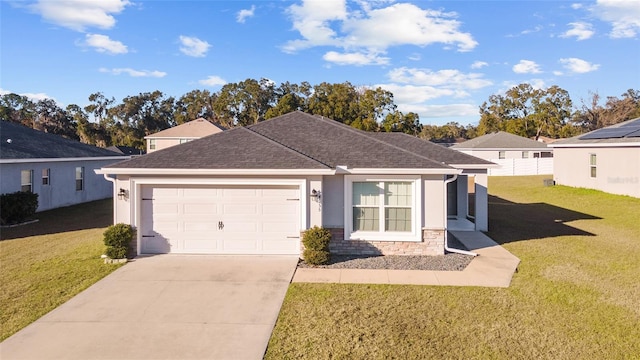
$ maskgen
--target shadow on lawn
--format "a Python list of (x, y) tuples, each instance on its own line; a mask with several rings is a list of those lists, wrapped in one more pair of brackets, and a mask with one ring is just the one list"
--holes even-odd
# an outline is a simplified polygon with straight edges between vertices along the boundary
[(497, 242), (501, 244), (518, 241), (563, 236), (596, 236), (594, 234), (569, 225), (568, 222), (579, 220), (596, 220), (602, 218), (544, 203), (515, 203), (489, 194), (489, 230), (488, 235)]
[(103, 228), (112, 224), (113, 220), (113, 202), (110, 197), (109, 199), (100, 200), (36, 213), (35, 217), (39, 221), (34, 223), (13, 227), (0, 229), (0, 240), (8, 240), (34, 236), (97, 228)]

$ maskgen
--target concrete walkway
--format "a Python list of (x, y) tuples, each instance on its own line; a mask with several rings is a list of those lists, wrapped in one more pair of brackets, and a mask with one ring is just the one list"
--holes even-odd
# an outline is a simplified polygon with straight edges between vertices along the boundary
[(380, 270), (358, 269), (320, 269), (298, 268), (295, 273), (292, 282), (323, 283), (384, 284), (429, 285), (459, 286), (508, 287), (520, 261), (520, 260), (481, 232), (469, 231), (451, 231), (453, 235), (470, 250), (479, 254), (463, 271), (434, 271), (412, 270)]
[(16, 359), (262, 359), (298, 260), (298, 256), (240, 256), (161, 255), (137, 258), (4, 341), (0, 345), (0, 360)]

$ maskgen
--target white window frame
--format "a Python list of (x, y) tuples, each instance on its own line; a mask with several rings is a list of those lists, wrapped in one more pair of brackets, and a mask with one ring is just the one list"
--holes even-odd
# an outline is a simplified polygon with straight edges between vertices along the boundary
[(498, 154), (498, 159), (506, 159), (506, 151), (499, 151)]
[(194, 139), (180, 138), (179, 140), (179, 144), (183, 144), (191, 141)]
[(50, 184), (50, 168), (43, 168), (42, 171), (42, 185), (45, 186), (49, 186)]
[(155, 150), (156, 148), (156, 139), (149, 139), (149, 150)]
[(529, 152), (527, 151), (522, 151), (522, 158), (524, 159), (528, 159), (529, 157)]
[(597, 154), (593, 153), (589, 153), (589, 162), (590, 166), (589, 168), (590, 174), (590, 178), (596, 178), (597, 176)]
[[(85, 187), (85, 170), (83, 166), (81, 166), (75, 168), (75, 187), (76, 191), (84, 191)], [(78, 169), (80, 169), (80, 173), (78, 173)], [(79, 189), (78, 184), (80, 184), (80, 188)], [(80, 175), (80, 177), (77, 176)], [(80, 183), (77, 182), (80, 181)]]
[[(418, 242), (422, 241), (422, 180), (420, 176), (412, 175), (378, 176), (372, 175), (345, 175), (344, 186), (344, 232), (345, 240), (388, 241), (397, 241)], [(380, 217), (381, 225), (379, 231), (353, 231), (353, 182), (410, 182), (413, 196), (411, 205), (412, 217), (412, 222), (411, 231), (407, 232), (388, 232), (384, 231), (384, 201), (379, 205), (381, 210)], [(385, 197), (382, 191), (381, 197)]]
[[(21, 190), (19, 191), (26, 192), (33, 192), (34, 188), (33, 179), (34, 175), (34, 171), (32, 170), (21, 170), (20, 174), (21, 178)], [(24, 176), (22, 175), (27, 172), (28, 172), (29, 176), (29, 182), (27, 183), (23, 181)], [(30, 188), (27, 190), (23, 189), (26, 187)]]

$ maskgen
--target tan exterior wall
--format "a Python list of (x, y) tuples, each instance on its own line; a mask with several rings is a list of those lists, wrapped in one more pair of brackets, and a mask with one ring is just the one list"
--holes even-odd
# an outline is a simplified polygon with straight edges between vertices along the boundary
[(180, 139), (177, 138), (171, 139), (155, 138), (155, 149), (151, 149), (150, 147), (151, 139), (146, 139), (147, 145), (147, 153), (149, 153), (167, 148), (180, 144)]
[[(636, 147), (568, 148), (554, 148), (554, 179), (556, 184), (601, 190), (609, 193), (632, 196), (640, 198), (640, 146)], [(590, 154), (596, 154), (596, 177), (591, 177)]]

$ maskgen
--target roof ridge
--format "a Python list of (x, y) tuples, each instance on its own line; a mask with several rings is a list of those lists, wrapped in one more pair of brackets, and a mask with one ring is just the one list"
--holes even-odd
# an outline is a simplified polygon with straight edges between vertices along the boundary
[(267, 141), (285, 149), (290, 152), (294, 153), (297, 155), (302, 156), (318, 163), (330, 169), (331, 169), (331, 166), (307, 154), (305, 154), (270, 138), (253, 130), (248, 127), (240, 127), (232, 129), (226, 131), (232, 131), (238, 129), (242, 129), (259, 137)]
[(331, 124), (338, 127), (343, 127), (344, 129), (356, 134), (363, 136), (367, 138), (386, 145), (393, 148), (420, 158), (425, 159), (433, 163), (440, 165), (446, 165), (447, 167), (451, 167), (449, 165), (432, 159), (422, 155), (402, 148), (398, 146), (383, 140), (379, 139), (371, 135), (366, 131), (354, 128), (350, 126), (336, 121), (322, 116), (321, 120)]

